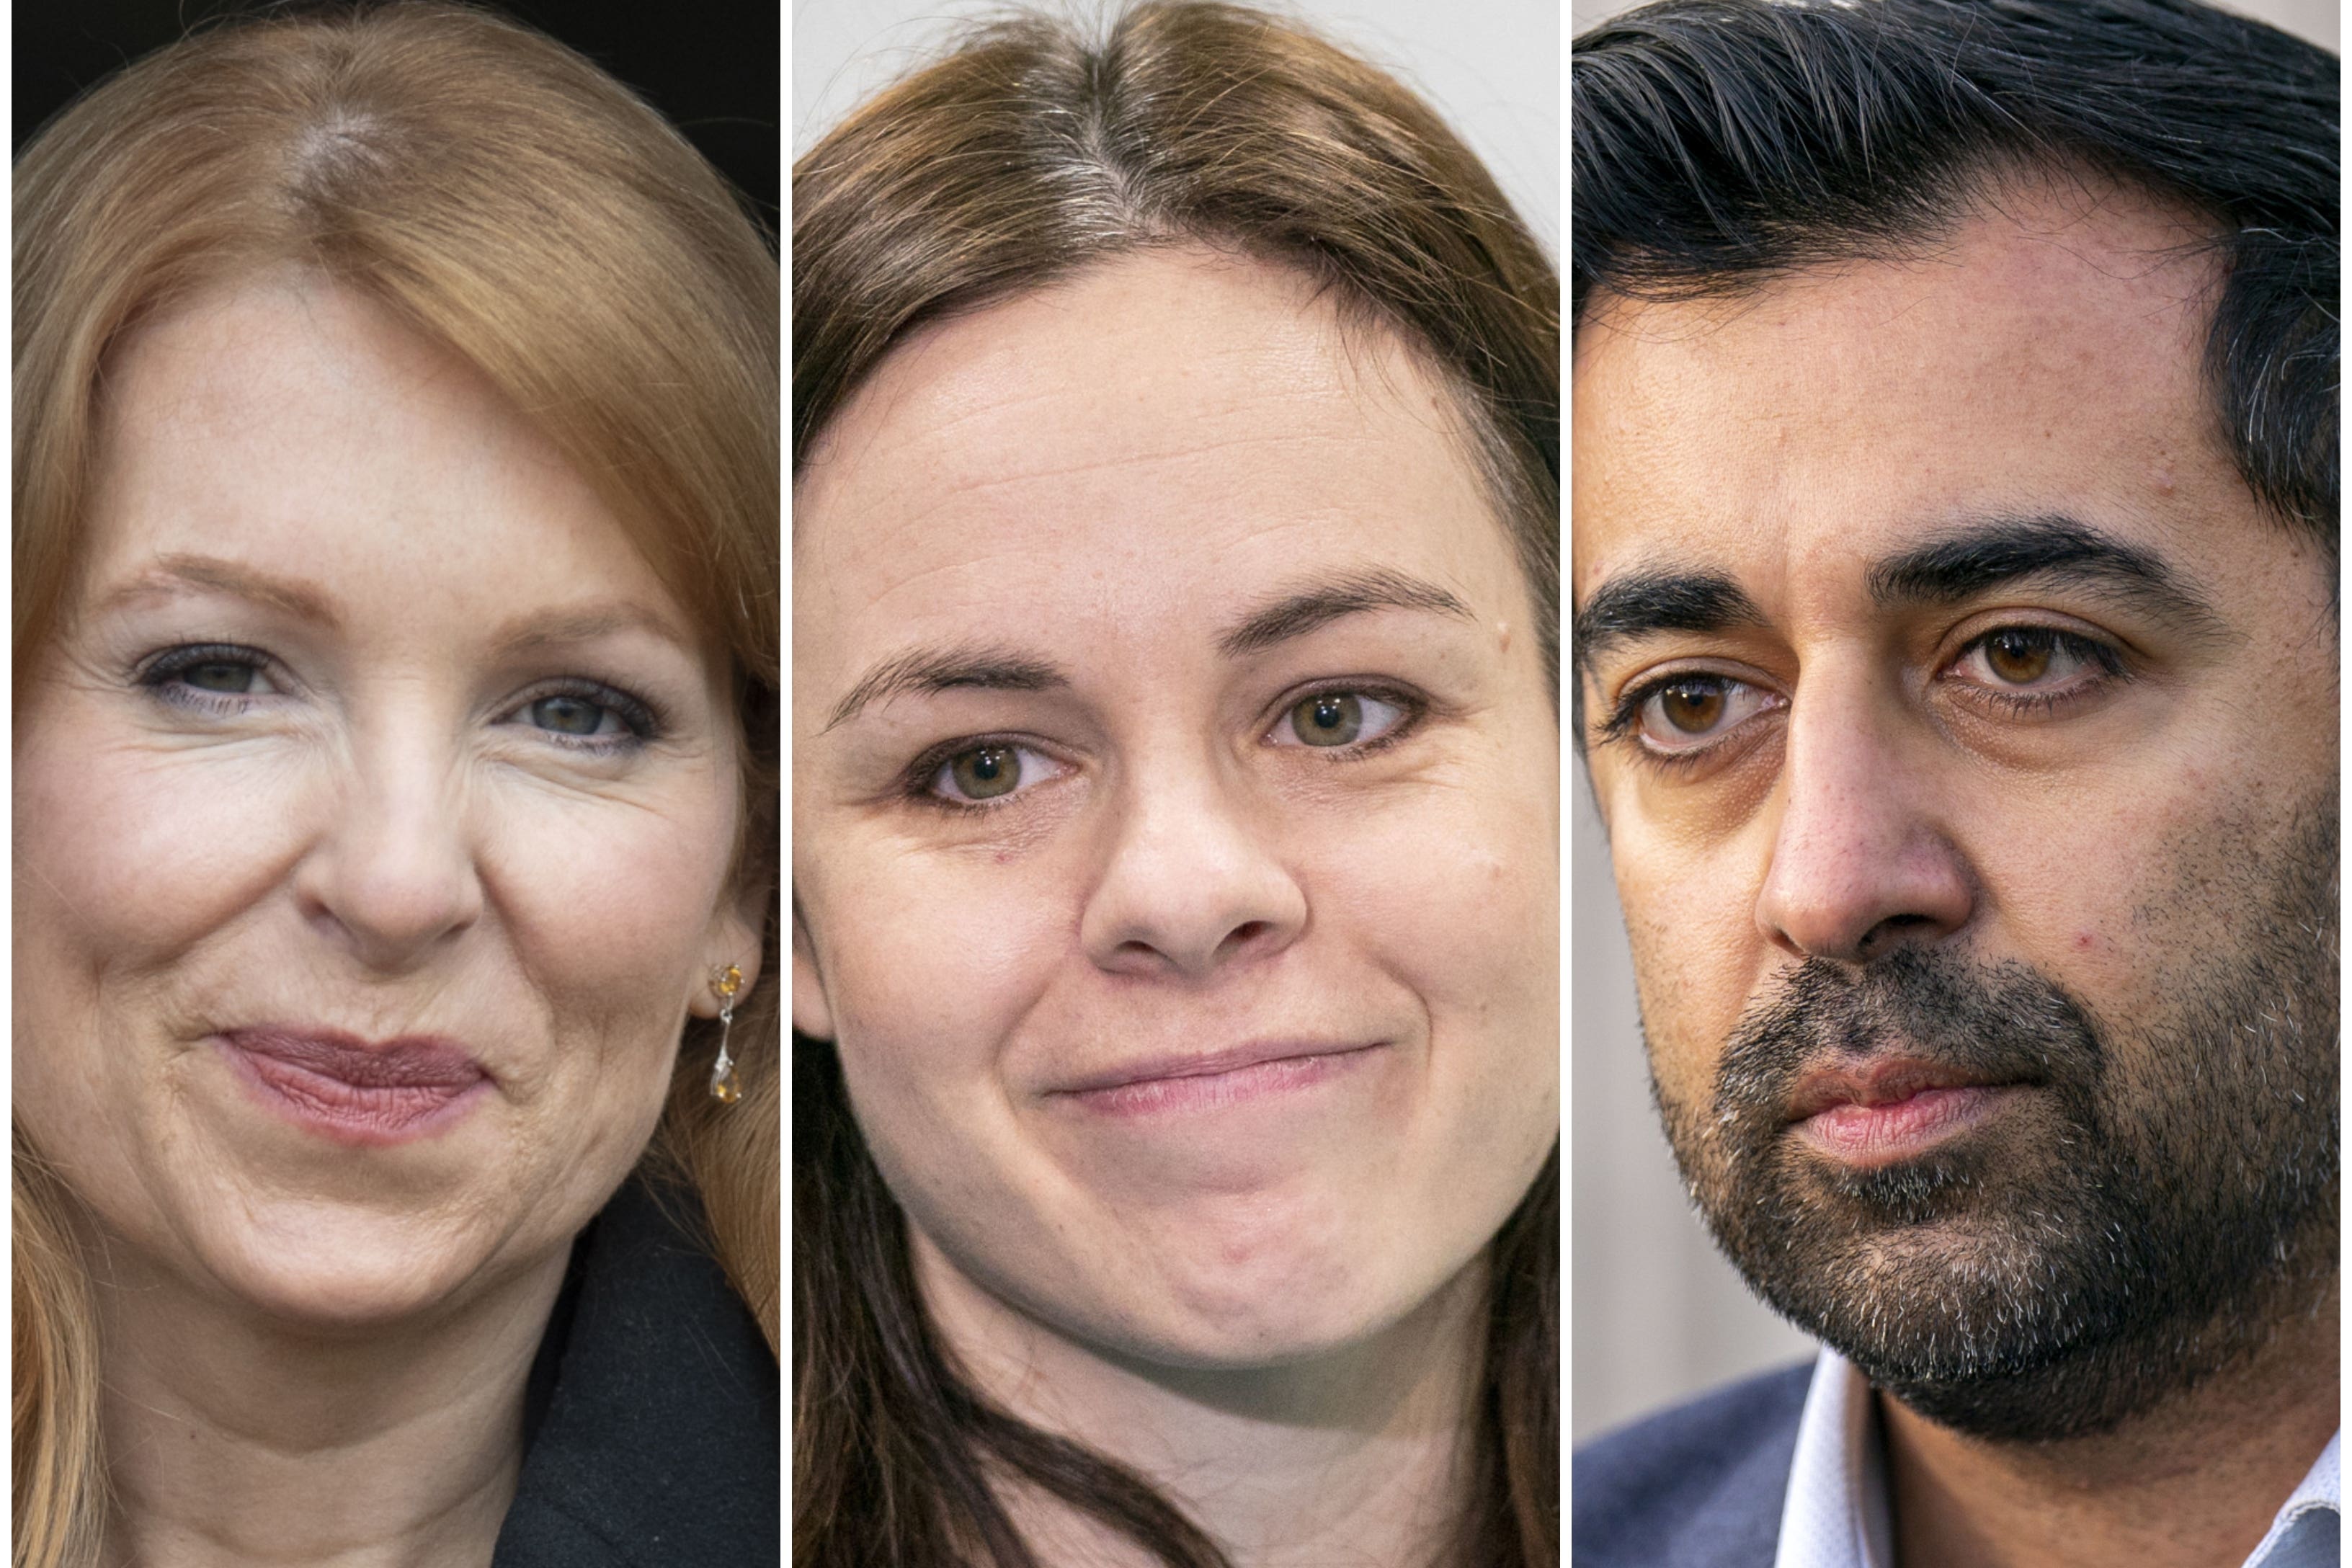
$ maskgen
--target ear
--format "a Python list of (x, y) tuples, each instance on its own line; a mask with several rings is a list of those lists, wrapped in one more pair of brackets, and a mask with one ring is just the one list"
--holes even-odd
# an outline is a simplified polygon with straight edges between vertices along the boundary
[(705, 964), (689, 997), (689, 1010), (698, 1017), (717, 1018), (722, 1003), (708, 981), (731, 963), (741, 972), (741, 984), (735, 995), (738, 1003), (755, 987), (761, 977), (762, 921), (759, 906), (764, 903), (764, 894), (754, 894), (726, 905), (714, 916), (705, 947)]
[(835, 1037), (831, 1008), (806, 929), (795, 909), (792, 921), (792, 1011), (793, 1030), (814, 1038), (831, 1040)]

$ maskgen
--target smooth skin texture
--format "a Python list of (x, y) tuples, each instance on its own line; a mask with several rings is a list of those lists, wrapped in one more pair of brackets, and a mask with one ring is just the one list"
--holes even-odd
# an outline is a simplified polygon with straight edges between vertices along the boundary
[[(1574, 600), (1583, 606), (1611, 580), (1661, 570), (1720, 574), (1753, 601), (1753, 618), (1706, 631), (1659, 630), (1601, 645), (1583, 678), (1592, 780), (1610, 829), (1657, 1086), (1669, 1105), (1706, 1106), (1717, 1058), (1738, 1018), (1808, 958), (1858, 967), (1906, 944), (1950, 945), (1980, 963), (2023, 962), (2137, 1039), (2183, 1005), (2174, 982), (2235, 942), (2230, 869), (2293, 843), (2299, 813), (2335, 808), (2337, 739), (2333, 566), (2313, 542), (2261, 510), (2221, 446), (2200, 366), (2214, 272), (2190, 225), (2132, 195), (2098, 184), (2030, 180), (2003, 188), (1917, 259), (1810, 270), (1717, 303), (1604, 304), (1580, 336), (1575, 374)], [(2102, 1436), (2017, 1448), (1959, 1436), (1883, 1396), (1903, 1564), (2233, 1563), (2251, 1550), (2338, 1424), (2334, 1294), (2231, 1372)], [(1874, 564), (1997, 520), (2063, 516), (2156, 560), (2210, 611), (2203, 620), (2105, 582), (2043, 574), (2005, 580), (1948, 604), (1888, 599), (1870, 589)], [(1616, 740), (1601, 732), (1622, 700), (1685, 670), (1716, 679), (1653, 700)], [(1999, 640), (2011, 627), (2054, 629), (2113, 650), (2128, 679), (2113, 679), (2080, 643)]]
[[(925, 332), (893, 354), (827, 432), (794, 497), (794, 1026), (838, 1044), (861, 1128), (909, 1218), (926, 1303), (955, 1348), (1012, 1407), (1141, 1467), (1250, 1563), (1401, 1560), (1454, 1500), (1448, 1472), (1468, 1410), (1482, 1253), (1557, 1139), (1558, 731), (1513, 555), (1437, 384), (1378, 328), (1350, 326), (1301, 279), (1250, 262), (1181, 248), (1140, 254)], [(1364, 1050), (1322, 1084), (1214, 1105), (1114, 1117), (1066, 1091), (1127, 1065), (1273, 1040)], [(1318, 699), (1357, 705), (1347, 744), (1307, 745)], [(988, 787), (976, 751), (1018, 765), (1017, 785), (977, 806), (940, 799)], [(929, 673), (843, 715), (845, 698), (920, 655)]]
[[(758, 945), (730, 884), (740, 785), (723, 668), (584, 482), (473, 372), (357, 299), (290, 275), (202, 296), (119, 351), (80, 588), (60, 637), (26, 674), (16, 731), (15, 1115), (87, 1208), (108, 1357), (104, 1423), (118, 1504), (110, 1560), (175, 1563), (486, 1563), (520, 1464), (522, 1385), (574, 1237), (635, 1163), (654, 1129), (688, 1012), (714, 1013), (709, 968), (733, 961), (753, 980)], [(417, 1142), (352, 1148), (289, 1122), (257, 1100), (209, 1037), (260, 1022), (331, 1027), (370, 1039), (435, 1034), (460, 1043), (493, 1080), (463, 1121)], [(189, 646), (211, 649), (195, 667), (157, 658)]]

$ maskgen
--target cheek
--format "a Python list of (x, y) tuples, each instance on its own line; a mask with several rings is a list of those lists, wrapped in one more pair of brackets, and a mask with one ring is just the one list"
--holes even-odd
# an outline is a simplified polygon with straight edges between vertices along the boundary
[(19, 908), (63, 944), (86, 951), (92, 964), (136, 971), (179, 952), (253, 902), (257, 889), (282, 879), (297, 847), (302, 796), (298, 771), (254, 753), (175, 754), (83, 736), (63, 725), (46, 727), (16, 754), (15, 830)]
[(1079, 879), (1045, 856), (1003, 865), (986, 854), (914, 854), (873, 847), (832, 856), (824, 868), (803, 865), (798, 881), (845, 1069), (857, 1086), (861, 1118), (894, 1122), (931, 1117), (918, 1099), (952, 1105), (994, 1076), (1003, 1048), (1075, 949)]
[(1550, 1094), (1557, 1085), (1559, 1001), (1559, 847), (1555, 804), (1545, 795), (1540, 769), (1530, 767), (1524, 788), (1448, 791), (1319, 824), (1303, 855), (1312, 910), (1337, 940), (1357, 947), (1375, 969), (1401, 979), (1427, 1009), (1436, 1043), (1467, 1038), (1479, 1047), (1439, 1061), (1441, 1070), (1473, 1073), (1492, 1087)]
[(706, 946), (725, 891), (732, 816), (725, 810), (614, 808), (601, 803), (582, 803), (574, 809), (551, 809), (543, 800), (495, 803), (479, 835), (485, 848), (478, 860), (483, 882), (514, 925), (530, 965), (570, 994), (655, 990), (667, 1009), (682, 998), (681, 984)]
[(1753, 911), (1764, 862), (1738, 847), (1717, 846), (1702, 857), (1646, 837), (1621, 815), (1612, 857), (1653, 1073), (1667, 1098), (1680, 1103), (1699, 1104), (1711, 1091), (1715, 1061), (1775, 955), (1757, 926)]

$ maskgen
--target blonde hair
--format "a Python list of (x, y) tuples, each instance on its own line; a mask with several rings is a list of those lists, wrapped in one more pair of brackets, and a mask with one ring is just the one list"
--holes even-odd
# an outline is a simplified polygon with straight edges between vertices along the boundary
[[(14, 191), (14, 650), (20, 671), (55, 633), (79, 565), (79, 522), (98, 459), (100, 388), (110, 349), (129, 331), (223, 280), (292, 265), (366, 296), (476, 366), (551, 438), (600, 494), (677, 600), (732, 656), (746, 762), (737, 889), (772, 899), (778, 874), (779, 287), (775, 258), (723, 181), (657, 114), (583, 58), (516, 25), (454, 4), (421, 3), (275, 16), (205, 32), (139, 61), (51, 122), (16, 163)], [(75, 1568), (95, 1563), (105, 1489), (97, 1421), (98, 1352), (86, 1273), (74, 1251), (69, 1194), (19, 1135), (14, 1138), (14, 1563)], [(707, 1094), (714, 1026), (690, 1024), (647, 1170), (696, 1189), (711, 1249), (776, 1346), (779, 1331), (781, 1088), (776, 921), (762, 933), (764, 977), (733, 1023), (743, 1098), (723, 1108)]]

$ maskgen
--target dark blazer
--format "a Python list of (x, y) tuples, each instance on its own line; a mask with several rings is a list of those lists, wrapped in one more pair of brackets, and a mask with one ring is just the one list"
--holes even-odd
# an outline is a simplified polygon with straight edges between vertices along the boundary
[(526, 1420), (526, 1451), (518, 1490), (497, 1542), (492, 1568), (774, 1568), (781, 1561), (780, 1369), (753, 1318), (710, 1257), (682, 1230), (670, 1210), (691, 1212), (691, 1199), (665, 1195), (661, 1204), (635, 1181), (624, 1186), (575, 1246), (571, 1273), (531, 1373)]
[(1814, 1368), (1805, 1363), (1742, 1382), (1597, 1438), (1574, 1453), (1570, 1478), (1572, 1563), (1579, 1568), (1772, 1568), (1801, 1415)]

